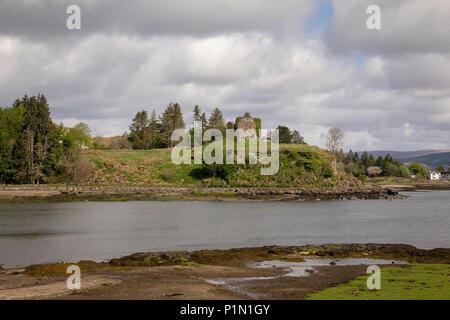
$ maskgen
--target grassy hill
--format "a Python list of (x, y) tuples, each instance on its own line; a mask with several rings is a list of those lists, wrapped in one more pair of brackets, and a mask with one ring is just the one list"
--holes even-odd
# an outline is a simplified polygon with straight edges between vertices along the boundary
[(171, 160), (171, 149), (139, 150), (85, 150), (85, 156), (91, 162), (94, 169), (91, 179), (92, 184), (121, 184), (153, 186), (202, 186), (223, 187), (227, 186), (236, 187), (293, 187), (306, 186), (331, 187), (340, 185), (342, 181), (349, 179), (342, 173), (334, 173), (332, 163), (334, 158), (329, 152), (313, 146), (305, 145), (280, 145), (280, 168), (278, 174), (273, 176), (264, 176), (260, 174), (261, 165), (239, 165), (234, 173), (226, 179), (214, 176), (209, 177), (199, 176), (198, 171), (202, 169), (202, 165), (187, 164), (179, 165), (173, 164)]

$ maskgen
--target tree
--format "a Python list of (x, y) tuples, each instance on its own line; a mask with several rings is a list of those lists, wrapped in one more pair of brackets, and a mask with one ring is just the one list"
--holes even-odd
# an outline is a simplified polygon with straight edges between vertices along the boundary
[(410, 178), (411, 176), (409, 169), (405, 166), (401, 165), (400, 167), (399, 165), (399, 176), (403, 177), (404, 178)]
[(291, 143), (296, 144), (306, 144), (306, 143), (303, 136), (301, 136), (300, 132), (296, 130), (294, 130), (291, 135)]
[[(41, 95), (29, 97), (25, 95), (24, 97), (16, 100), (11, 108), (0, 109), (0, 182), (11, 183), (29, 183), (54, 182), (57, 177), (70, 171), (70, 167), (81, 158), (82, 153), (81, 148), (83, 139), (90, 135), (90, 131), (86, 124), (80, 124), (71, 129), (72, 135), (64, 128), (63, 124), (56, 126), (51, 119), (49, 107), (45, 96)], [(75, 160), (74, 154), (80, 155)], [(79, 137), (78, 144), (74, 141)], [(83, 166), (86, 166), (86, 159)]]
[(184, 128), (185, 126), (183, 118), (180, 107), (178, 103), (171, 103), (169, 105), (161, 116), (161, 131), (160, 135), (161, 143), (166, 147), (172, 147), (175, 143), (171, 141), (171, 137), (174, 130)]
[(24, 118), (25, 108), (21, 106), (14, 108), (0, 108), (0, 183), (11, 183), (16, 182), (15, 178), (17, 171), (17, 158), (15, 154), (19, 145), (19, 140), (21, 139), (23, 124), (24, 126)]
[(158, 147), (160, 143), (159, 130), (160, 132), (160, 124), (156, 115), (156, 111), (154, 109), (151, 114), (150, 120), (149, 129), (150, 146), (152, 149)]
[(414, 175), (420, 175), (425, 176), (425, 171), (423, 167), (419, 164), (415, 162), (414, 162), (410, 164), (408, 168)]
[(28, 183), (39, 183), (44, 181), (43, 167), (46, 159), (49, 155), (51, 143), (51, 134), (55, 127), (50, 117), (49, 106), (46, 97), (40, 94), (36, 96), (29, 97), (26, 95), (22, 98), (15, 101), (12, 108), (17, 108), (21, 106), (25, 109), (22, 132), (22, 136), (19, 142), (16, 154), (19, 168), (17, 174), (20, 181)]
[(277, 128), (279, 132), (279, 141), (280, 143), (291, 144), (305, 144), (304, 138), (303, 138), (298, 130), (294, 130), (292, 131), (286, 126), (279, 125)]
[(331, 128), (328, 132), (326, 145), (329, 151), (336, 155), (341, 147), (343, 146), (344, 136), (344, 132), (339, 128)]
[(196, 121), (201, 121), (201, 108), (197, 105), (195, 105), (193, 113), (193, 120)]
[(292, 135), (291, 131), (288, 127), (280, 125), (277, 128), (277, 129), (279, 133), (279, 143), (282, 143), (287, 144), (291, 143)]
[(367, 152), (364, 152), (361, 157), (361, 160), (364, 165), (364, 166), (368, 166), (369, 164), (369, 156)]
[(91, 133), (90, 129), (87, 124), (86, 124), (82, 122), (79, 123), (69, 130), (68, 135), (72, 138), (74, 142), (80, 146), (82, 148), (86, 147), (90, 147), (91, 143)]
[(83, 183), (88, 181), (91, 175), (92, 169), (90, 162), (82, 155), (82, 148), (75, 144), (75, 147), (68, 150), (64, 155), (61, 160), (61, 162), (64, 168), (64, 180), (71, 183), (78, 184)]
[(243, 117), (247, 118), (251, 118), (251, 114), (249, 112), (245, 112), (244, 116)]
[(217, 108), (215, 108), (213, 112), (212, 112), (208, 121), (208, 127), (209, 129), (213, 128), (218, 130), (224, 133), (226, 128), (225, 123), (222, 112)]
[(51, 138), (51, 142), (50, 151), (48, 156), (45, 162), (43, 170), (44, 174), (48, 177), (57, 176), (63, 173), (65, 169), (65, 165), (61, 161), (65, 155), (75, 149), (81, 150), (81, 144), (76, 144), (72, 137), (65, 131), (67, 131), (62, 123), (54, 129), (52, 133)]
[(341, 149), (340, 147), (340, 149), (337, 155), (336, 154), (336, 159), (338, 163), (343, 163), (345, 159), (345, 154), (342, 147)]
[(446, 171), (446, 170), (443, 165), (440, 165), (436, 170), (436, 171), (441, 173)]
[(133, 121), (129, 127), (130, 133), (128, 139), (131, 144), (132, 148), (138, 150), (149, 149), (151, 145), (150, 133), (149, 126), (150, 124), (147, 111), (144, 110), (137, 113), (133, 120)]
[(206, 130), (207, 126), (207, 123), (206, 114), (203, 112), (201, 116), (200, 120), (202, 124), (202, 129), (203, 131)]

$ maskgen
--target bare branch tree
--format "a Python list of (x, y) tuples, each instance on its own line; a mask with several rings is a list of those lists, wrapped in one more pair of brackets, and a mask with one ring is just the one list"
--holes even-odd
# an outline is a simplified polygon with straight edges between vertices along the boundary
[(331, 128), (328, 133), (327, 138), (327, 147), (329, 151), (336, 155), (339, 151), (343, 145), (345, 133), (339, 128)]

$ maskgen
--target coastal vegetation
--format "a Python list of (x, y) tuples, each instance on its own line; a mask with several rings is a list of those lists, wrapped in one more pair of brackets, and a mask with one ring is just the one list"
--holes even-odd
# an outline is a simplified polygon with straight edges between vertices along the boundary
[(381, 268), (381, 290), (369, 290), (366, 284), (367, 280), (367, 276), (361, 276), (350, 282), (318, 292), (310, 294), (305, 298), (308, 300), (450, 300), (450, 283), (448, 279), (450, 272), (450, 265), (446, 264), (411, 264), (396, 268)]
[(339, 164), (339, 168), (347, 173), (352, 175), (364, 182), (370, 178), (382, 177), (386, 178), (391, 177), (406, 178), (410, 179), (412, 174), (416, 175), (420, 178), (426, 178), (426, 173), (422, 166), (416, 163), (412, 163), (408, 168), (401, 162), (392, 158), (388, 153), (384, 158), (380, 156), (376, 158), (366, 152), (364, 152), (361, 156), (356, 152), (355, 154), (351, 151), (345, 155), (342, 149), (336, 155)]
[(333, 171), (333, 156), (326, 151), (310, 145), (282, 144), (280, 148), (280, 169), (277, 175), (271, 176), (260, 176), (260, 170), (261, 164), (253, 165), (224, 165), (186, 164), (176, 165), (170, 161), (171, 149), (139, 150), (89, 150), (84, 152), (88, 160), (95, 165), (91, 183), (96, 184), (112, 184), (116, 183), (137, 185), (176, 186), (245, 187), (276, 187), (323, 186), (338, 186), (342, 181), (350, 179), (345, 173)]
[[(329, 188), (358, 183), (355, 178), (365, 182), (368, 178), (387, 177), (398, 177), (409, 178), (411, 174), (423, 176), (425, 171), (417, 164), (411, 164), (409, 168), (390, 156), (375, 158), (365, 153), (361, 156), (350, 151), (346, 156), (342, 149), (344, 134), (338, 127), (330, 129), (327, 139), (328, 151), (308, 145), (298, 130), (293, 130), (283, 125), (278, 125), (280, 144), (280, 167), (278, 173), (272, 176), (260, 176), (262, 164), (248, 165), (248, 154), (246, 164), (174, 164), (171, 160), (171, 149), (174, 145), (170, 138), (174, 130), (187, 127), (179, 103), (170, 103), (159, 117), (154, 110), (150, 114), (145, 110), (139, 111), (132, 120), (128, 132), (121, 136), (110, 138), (91, 137), (90, 129), (84, 122), (69, 128), (55, 124), (50, 117), (50, 108), (44, 95), (26, 96), (16, 100), (10, 108), (0, 108), (0, 184), (38, 184), (99, 185), (122, 184), (142, 186), (169, 186), (244, 187), (279, 188), (294, 188), (302, 186)], [(198, 106), (194, 106), (193, 119), (201, 124), (203, 130), (216, 129), (223, 132), (227, 129), (252, 128), (260, 135), (261, 119), (252, 117), (248, 112), (232, 121), (226, 121), (221, 110), (216, 107), (209, 116)]]

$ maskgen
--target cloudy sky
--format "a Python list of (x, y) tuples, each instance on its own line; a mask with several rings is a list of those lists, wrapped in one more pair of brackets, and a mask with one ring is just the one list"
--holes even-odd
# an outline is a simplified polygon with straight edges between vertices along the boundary
[[(346, 132), (345, 149), (362, 150), (390, 149), (397, 150), (414, 150), (428, 148), (450, 149), (450, 0), (147, 0), (0, 0), (0, 106), (10, 106), (16, 97), (43, 93), (49, 99), (53, 119), (69, 126), (81, 121), (88, 123), (95, 135), (110, 136), (124, 133), (135, 113), (142, 109), (162, 111), (169, 102), (180, 102), (187, 123), (191, 121), (193, 105), (198, 104), (209, 114), (214, 107), (220, 107), (228, 120), (247, 111), (263, 119), (263, 127), (272, 128), (281, 123), (300, 130), (310, 144), (324, 146), (326, 132), (331, 127), (340, 127)], [(81, 30), (67, 30), (66, 25), (66, 7), (76, 3), (81, 9)], [(367, 7), (376, 3), (381, 9), (382, 30), (370, 30), (366, 27)]]

